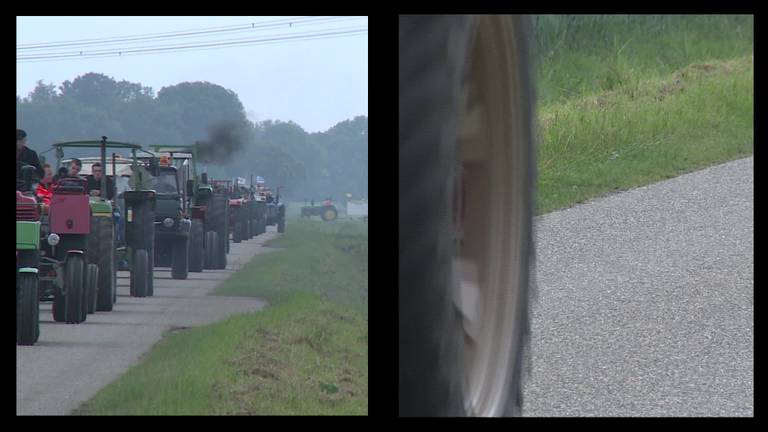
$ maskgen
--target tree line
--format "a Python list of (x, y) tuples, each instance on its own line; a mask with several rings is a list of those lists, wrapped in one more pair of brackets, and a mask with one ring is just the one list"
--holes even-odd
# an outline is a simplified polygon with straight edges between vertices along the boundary
[(111, 140), (143, 144), (182, 145), (197, 143), (204, 149), (205, 166), (211, 178), (223, 178), (261, 176), (272, 186), (282, 186), (286, 198), (292, 200), (332, 198), (342, 202), (346, 193), (368, 198), (368, 119), (364, 115), (339, 122), (325, 132), (309, 133), (292, 121), (269, 120), (254, 122), (247, 119), (244, 108), (235, 92), (209, 82), (185, 82), (163, 88), (155, 94), (153, 88), (126, 81), (117, 81), (100, 73), (89, 73), (57, 86), (39, 81), (33, 91), (25, 97), (17, 96), (17, 125), (29, 133), (28, 145), (39, 153), (50, 148), (54, 142), (73, 140), (98, 140), (103, 134)]

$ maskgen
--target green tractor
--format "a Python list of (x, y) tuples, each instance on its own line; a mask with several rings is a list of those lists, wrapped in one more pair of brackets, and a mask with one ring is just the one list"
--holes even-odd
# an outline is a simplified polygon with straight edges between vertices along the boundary
[(226, 269), (227, 255), (229, 248), (229, 196), (221, 191), (215, 192), (213, 186), (209, 183), (207, 173), (199, 174), (197, 166), (199, 159), (196, 145), (152, 145), (153, 150), (158, 157), (168, 156), (172, 164), (183, 173), (182, 177), (186, 179), (185, 199), (187, 203), (191, 219), (191, 225), (189, 237), (189, 272), (199, 272), (205, 269)]
[(33, 194), (32, 178), (35, 171), (34, 167), (26, 165), (21, 168), (23, 179), (17, 182), (16, 205), (16, 247), (17, 277), (16, 282), (17, 304), (16, 317), (17, 345), (33, 345), (39, 339), (39, 302), (38, 285), (39, 254), (42, 207)]
[[(185, 186), (188, 173), (184, 166), (173, 166), (170, 156), (160, 156), (158, 174), (151, 177), (153, 184), (152, 188), (157, 192), (157, 201), (155, 215), (155, 265), (159, 267), (170, 267), (172, 279), (187, 279), (189, 270), (190, 254), (190, 235), (192, 222), (189, 205), (189, 200), (186, 199)], [(196, 246), (199, 250), (202, 246)]]

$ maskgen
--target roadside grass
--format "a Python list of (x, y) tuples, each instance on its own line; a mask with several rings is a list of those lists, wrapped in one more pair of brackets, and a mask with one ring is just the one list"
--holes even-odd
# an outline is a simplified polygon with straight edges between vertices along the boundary
[(753, 17), (749, 15), (535, 15), (535, 54), (537, 70), (537, 92), (540, 103), (545, 104), (605, 92), (634, 82), (640, 77), (647, 79), (662, 77), (693, 63), (741, 57), (753, 53)]
[(290, 219), (284, 236), (272, 242), (274, 246), (286, 249), (257, 257), (217, 289), (215, 295), (258, 296), (271, 302), (268, 308), (257, 313), (238, 315), (210, 325), (167, 334), (148, 354), (144, 360), (79, 408), (74, 414), (201, 414), (368, 415), (367, 225), (352, 222), (324, 223)]
[(286, 234), (268, 243), (267, 246), (286, 250), (255, 256), (251, 264), (235, 274), (214, 291), (214, 295), (243, 296), (258, 296), (272, 303), (281, 301), (282, 296), (298, 289), (315, 293), (324, 299), (354, 307), (367, 316), (367, 299), (368, 273), (367, 224), (354, 221), (323, 222), (318, 220), (302, 220), (298, 218), (288, 218)]
[(753, 97), (754, 81), (753, 55), (746, 55), (735, 59), (694, 63), (664, 77), (646, 79), (639, 73), (621, 85), (597, 95), (590, 95), (541, 106), (538, 113), (539, 125), (537, 133), (538, 157), (537, 214), (547, 213), (613, 191), (627, 189), (671, 177), (703, 167), (753, 154)]

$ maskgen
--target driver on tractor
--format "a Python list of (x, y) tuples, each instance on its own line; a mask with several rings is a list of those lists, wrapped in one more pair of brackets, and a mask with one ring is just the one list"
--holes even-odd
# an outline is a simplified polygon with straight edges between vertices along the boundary
[[(92, 196), (100, 196), (101, 181), (103, 174), (103, 168), (99, 162), (97, 162), (92, 165), (92, 174), (87, 176), (87, 183), (89, 194)], [(106, 191), (108, 200), (113, 200), (113, 183), (111, 178), (107, 175), (106, 182)]]
[(44, 175), (42, 179), (38, 185), (36, 189), (36, 194), (40, 201), (49, 206), (52, 193), (53, 173), (52, 167), (47, 163), (43, 165)]
[(21, 178), (20, 169), (21, 165), (32, 165), (35, 169), (36, 175), (41, 179), (44, 175), (44, 171), (40, 164), (38, 156), (36, 152), (30, 148), (26, 147), (27, 139), (26, 140), (27, 134), (24, 130), (17, 129), (17, 151), (16, 155), (17, 165), (17, 179)]
[(69, 163), (69, 167), (63, 167), (59, 168), (58, 175), (54, 177), (54, 183), (60, 179), (66, 177), (73, 177), (80, 178), (79, 173), (82, 168), (82, 162), (76, 158), (72, 158)]

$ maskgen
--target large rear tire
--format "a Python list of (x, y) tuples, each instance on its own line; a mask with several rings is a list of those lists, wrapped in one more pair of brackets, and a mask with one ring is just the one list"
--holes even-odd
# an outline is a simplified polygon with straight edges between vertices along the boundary
[(203, 224), (200, 219), (193, 219), (191, 225), (189, 241), (189, 263), (188, 268), (190, 272), (200, 272), (203, 270), (204, 252), (204, 239)]
[(234, 226), (233, 231), (233, 242), (236, 243), (241, 243), (241, 242), (243, 238), (242, 234), (243, 228), (241, 221), (237, 221)]
[(154, 266), (155, 268), (154, 259), (155, 255), (154, 250), (154, 245), (152, 251), (148, 251), (148, 268), (147, 272), (148, 276), (147, 281), (147, 296), (150, 297), (154, 296)]
[(210, 212), (209, 214), (211, 223), (210, 227), (217, 233), (217, 237), (216, 258), (213, 262), (213, 269), (225, 269), (227, 262), (227, 254), (229, 250), (229, 229), (228, 225), (229, 211), (229, 200), (227, 196), (218, 194), (214, 194), (209, 208)]
[(189, 237), (182, 237), (174, 240), (172, 254), (172, 264), (171, 273), (173, 279), (187, 279), (188, 275), (188, 263), (189, 241)]
[(333, 206), (326, 206), (323, 210), (322, 216), (322, 220), (325, 221), (333, 221), (337, 219), (338, 213), (335, 207)]
[(115, 281), (115, 241), (114, 222), (112, 218), (94, 216), (91, 220), (91, 233), (88, 237), (87, 249), (89, 262), (98, 265), (98, 270), (97, 293), (95, 311), (111, 311), (113, 308), (113, 303), (114, 292), (116, 288)]
[(39, 307), (38, 278), (36, 274), (30, 273), (17, 273), (17, 344), (20, 345), (34, 345), (37, 341), (39, 337)]
[(99, 273), (99, 267), (95, 264), (88, 264), (87, 267), (86, 273), (87, 313), (92, 314), (96, 312), (98, 291)]
[(217, 262), (217, 257), (218, 237), (216, 231), (209, 231), (206, 233), (205, 244), (205, 269), (216, 269), (217, 267), (216, 260)]
[(69, 323), (78, 324), (84, 321), (87, 314), (85, 312), (85, 262), (82, 255), (76, 253), (72, 253), (66, 258), (64, 279), (65, 289), (67, 294), (63, 297), (64, 315), (65, 322)]
[(532, 142), (532, 99), (527, 56), (528, 18), (503, 16), (404, 16), (400, 17), (399, 56), (399, 191), (399, 410), (400, 416), (505, 416), (521, 414), (521, 368), (528, 327), (528, 267), (532, 254), (531, 227), (533, 163)]
[(117, 299), (117, 270), (116, 272), (117, 266), (117, 256), (114, 256), (113, 265), (115, 270), (112, 277), (113, 283), (112, 301), (113, 307), (115, 303), (116, 305)]
[(131, 273), (131, 296), (136, 297), (146, 297), (148, 294), (148, 284), (149, 276), (148, 272), (149, 264), (149, 254), (147, 250), (143, 249), (139, 249), (134, 252)]

